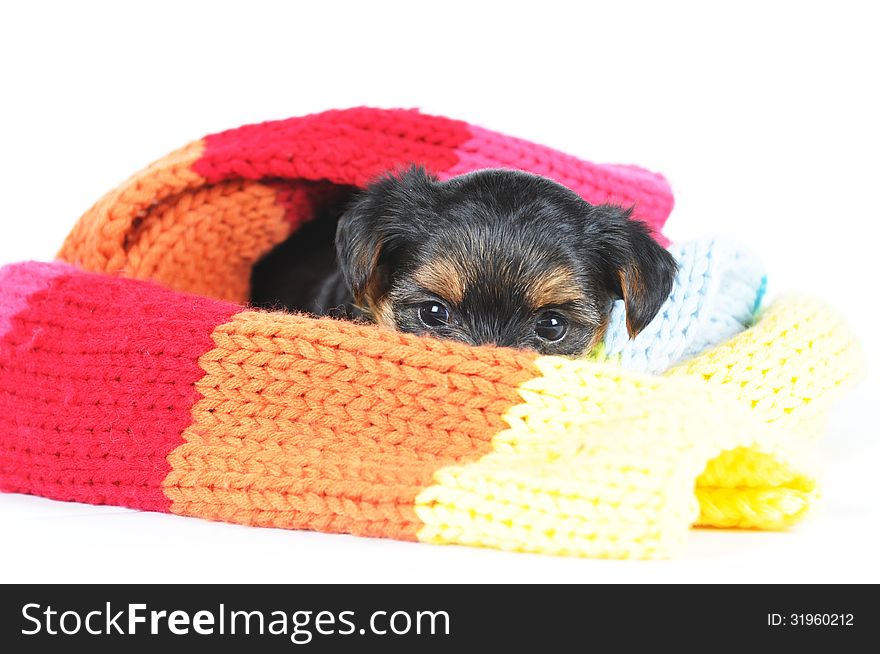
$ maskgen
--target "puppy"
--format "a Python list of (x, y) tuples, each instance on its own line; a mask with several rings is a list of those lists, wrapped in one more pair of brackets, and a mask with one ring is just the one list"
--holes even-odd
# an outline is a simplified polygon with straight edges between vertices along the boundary
[[(488, 169), (441, 181), (417, 166), (384, 176), (355, 197), (339, 218), (335, 236), (335, 253), (301, 243), (309, 274), (288, 279), (297, 292), (266, 292), (269, 282), (254, 298), (254, 304), (355, 319), (366, 319), (401, 331), (451, 339), (474, 345), (490, 344), (535, 350), (543, 354), (574, 355), (588, 351), (602, 339), (614, 299), (624, 299), (628, 334), (633, 338), (652, 320), (671, 291), (676, 265), (671, 255), (654, 241), (645, 225), (630, 218), (631, 210), (609, 205), (591, 205), (569, 189), (546, 178), (517, 171)], [(255, 269), (255, 282), (276, 276), (278, 265)], [(289, 253), (274, 253), (275, 260), (289, 259)], [(316, 234), (333, 222), (324, 220), (324, 226), (315, 225)]]

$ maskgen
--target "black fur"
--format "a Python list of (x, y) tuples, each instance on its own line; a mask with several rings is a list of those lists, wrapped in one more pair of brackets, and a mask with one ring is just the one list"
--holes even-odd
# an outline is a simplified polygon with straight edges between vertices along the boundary
[[(322, 296), (320, 285), (296, 302), (279, 302), (288, 308), (322, 314), (372, 318), (406, 332), (425, 333), (470, 343), (530, 348), (548, 354), (576, 354), (584, 351), (602, 334), (613, 299), (625, 298), (630, 335), (635, 335), (648, 324), (670, 292), (677, 265), (667, 251), (657, 244), (643, 224), (630, 219), (630, 211), (609, 205), (591, 205), (569, 189), (543, 177), (509, 170), (483, 170), (441, 182), (417, 166), (382, 178), (356, 196), (339, 219), (334, 242), (339, 270), (325, 270)], [(418, 271), (439, 261), (455, 269), (462, 294), (458, 301), (416, 282)], [(570, 272), (573, 292), (564, 302), (534, 307), (534, 292), (552, 271)], [(535, 334), (535, 321), (548, 310), (568, 321), (568, 333), (556, 343), (543, 340)], [(441, 302), (451, 310), (451, 319), (442, 326), (429, 328), (419, 316), (418, 306), (426, 302)]]

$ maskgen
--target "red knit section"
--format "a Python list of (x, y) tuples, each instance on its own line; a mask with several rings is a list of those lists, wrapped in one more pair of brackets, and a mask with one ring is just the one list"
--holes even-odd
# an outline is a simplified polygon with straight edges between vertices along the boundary
[[(194, 383), (204, 375), (197, 358), (213, 347), (212, 330), (241, 309), (236, 305), (178, 293), (154, 285), (102, 275), (71, 274), (68, 268), (44, 289), (33, 293), (22, 312), (8, 318), (10, 328), (0, 342), (0, 491), (29, 493), (62, 500), (115, 505), (165, 512), (170, 506), (160, 487), (170, 468), (166, 456), (182, 442), (181, 434), (191, 421), (191, 408), (198, 398)], [(29, 271), (24, 263), (17, 270), (19, 277)]]
[(328, 182), (319, 182), (303, 180), (294, 182), (278, 181), (273, 185), (277, 190), (276, 202), (284, 208), (286, 220), (290, 223), (291, 232), (296, 230), (299, 226), (317, 216), (317, 211), (319, 207), (337, 203), (347, 197), (349, 187), (339, 185)]
[(467, 123), (446, 118), (424, 115), (414, 110), (382, 110), (366, 108), (329, 111), (302, 117), (245, 126), (206, 137), (204, 154), (192, 169), (211, 183), (233, 178), (258, 179), (277, 177), (288, 179), (327, 180), (337, 184), (363, 186), (381, 173), (414, 162), (440, 173), (459, 163), (454, 150), (471, 138)]

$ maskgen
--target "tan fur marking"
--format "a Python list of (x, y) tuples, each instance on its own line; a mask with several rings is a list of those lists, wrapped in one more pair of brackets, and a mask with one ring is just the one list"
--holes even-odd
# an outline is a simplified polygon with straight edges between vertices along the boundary
[(362, 270), (369, 271), (363, 286), (361, 289), (355, 288), (355, 301), (359, 303), (364, 303), (369, 301), (369, 297), (374, 291), (373, 287), (376, 282), (377, 267), (381, 249), (380, 245), (376, 245), (372, 251), (358, 253), (356, 264), (357, 268)]
[(396, 323), (393, 314), (391, 301), (386, 296), (378, 300), (380, 301), (374, 303), (372, 298), (368, 298), (368, 309), (373, 319), (377, 324), (388, 327), (392, 329), (396, 329)]
[(637, 334), (632, 324), (630, 314), (630, 304), (632, 299), (640, 294), (641, 286), (641, 282), (640, 277), (636, 268), (632, 267), (625, 270), (619, 271), (619, 276), (621, 289), (626, 310), (626, 323), (628, 335), (632, 338)]
[(597, 328), (584, 351), (584, 354), (588, 353), (594, 349), (604, 338), (609, 322), (609, 317), (607, 315)]
[(539, 309), (546, 306), (559, 305), (584, 299), (572, 271), (567, 268), (559, 267), (548, 271), (538, 279), (531, 282), (527, 290), (528, 299), (534, 309)]
[(641, 279), (639, 273), (639, 269), (635, 267), (631, 267), (626, 271), (625, 277), (628, 283), (629, 290), (631, 290), (633, 294), (637, 295), (641, 293)]
[(413, 276), (413, 280), (425, 289), (454, 304), (460, 304), (464, 298), (466, 287), (466, 282), (461, 270), (451, 261), (447, 259), (438, 259), (428, 263), (417, 270)]

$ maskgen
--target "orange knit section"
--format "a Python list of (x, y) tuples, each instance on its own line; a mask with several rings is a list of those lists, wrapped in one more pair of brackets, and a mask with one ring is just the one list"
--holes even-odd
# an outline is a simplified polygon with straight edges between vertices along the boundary
[(176, 290), (242, 303), (248, 301), (251, 269), (257, 260), (288, 236), (291, 230), (287, 204), (290, 189), (239, 179), (208, 185), (190, 166), (203, 155), (203, 142), (197, 141), (158, 161), (103, 198), (81, 218), (65, 242), (59, 256), (90, 271), (112, 273), (140, 279), (151, 279)]
[(328, 319), (317, 320), (295, 315), (243, 312), (214, 331), (215, 348), (199, 358), (206, 375), (196, 385), (203, 397), (193, 408), (193, 422), (183, 434), (184, 443), (169, 455), (172, 470), (163, 484), (172, 512), (245, 524), (336, 532), (414, 540), (422, 525), (413, 509), (415, 497), (433, 482), (433, 472), (451, 464), (475, 461), (492, 449), (492, 437), (506, 427), (500, 416), (520, 401), (517, 385), (538, 375), (532, 354), (499, 348), (476, 348)]
[(93, 272), (123, 272), (127, 265), (127, 255), (124, 245), (133, 227), (139, 222), (148, 218), (151, 208), (173, 196), (198, 187), (205, 183), (205, 179), (191, 169), (193, 165), (204, 153), (204, 142), (199, 140), (173, 152), (149, 166), (103, 197), (88, 211), (83, 215), (68, 236), (59, 253), (60, 258)]
[(149, 218), (130, 233), (125, 243), (128, 257), (125, 275), (141, 279), (151, 279), (174, 289), (240, 303), (248, 301), (251, 270), (254, 262), (289, 235), (291, 226), (285, 215), (285, 207), (278, 202), (278, 190), (255, 181), (233, 180), (167, 199), (152, 209)]

